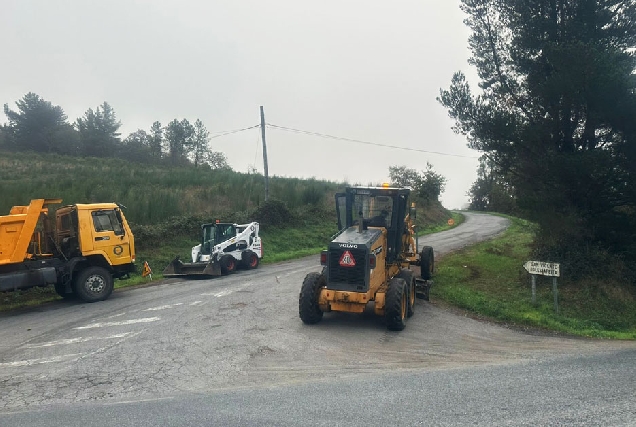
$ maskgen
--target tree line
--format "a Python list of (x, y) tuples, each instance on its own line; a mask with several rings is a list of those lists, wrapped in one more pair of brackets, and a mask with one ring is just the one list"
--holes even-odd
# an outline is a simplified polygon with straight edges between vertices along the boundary
[(148, 131), (139, 129), (122, 139), (119, 130), (122, 123), (117, 119), (114, 109), (106, 101), (94, 109), (90, 108), (81, 117), (71, 124), (62, 107), (53, 104), (34, 93), (30, 92), (16, 102), (16, 110), (4, 103), (4, 112), (8, 122), (0, 127), (0, 149), (12, 151), (28, 151), (87, 157), (114, 157), (142, 163), (167, 164), (178, 166), (208, 167), (214, 169), (230, 169), (224, 153), (212, 151), (210, 144), (210, 134), (201, 120), (191, 123), (186, 119), (174, 119), (165, 126), (156, 120)]
[(476, 95), (462, 71), (455, 74), (449, 88), (441, 91), (438, 99), (455, 121), (455, 131), (468, 137), (469, 146), (483, 153), (477, 179), (469, 193), (474, 209), (503, 211), (522, 214), (540, 225), (533, 251), (541, 260), (563, 262), (570, 278), (589, 273), (593, 275), (626, 275), (636, 283), (636, 54), (636, 0), (461, 0), (461, 7), (467, 16), (465, 22), (472, 31), (469, 42), (472, 53), (469, 63), (477, 69), (480, 89)]

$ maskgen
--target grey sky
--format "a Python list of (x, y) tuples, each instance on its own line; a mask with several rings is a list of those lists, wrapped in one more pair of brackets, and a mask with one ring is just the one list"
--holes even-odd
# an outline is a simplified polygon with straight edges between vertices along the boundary
[[(269, 129), (267, 135), (270, 175), (319, 178), (365, 184), (387, 181), (389, 165), (405, 165), (422, 171), (428, 161), (449, 181), (441, 202), (448, 208), (457, 208), (467, 201), (465, 194), (476, 177), (478, 153), (467, 148), (465, 138), (454, 134), (445, 110), (435, 100), (441, 87), (448, 87), (453, 71), (468, 71), (467, 30), (458, 0), (324, 0), (312, 2), (299, 0), (123, 0), (1, 0), (0, 25), (4, 67), (0, 67), (1, 103), (13, 103), (31, 90), (64, 109), (71, 121), (107, 100), (123, 124), (122, 137), (139, 128), (148, 130), (155, 119), (165, 124), (174, 118), (201, 119), (212, 133), (257, 125), (260, 105), (264, 105), (267, 123), (391, 145), (476, 157), (472, 158), (449, 157), (348, 143)], [(250, 164), (263, 169), (258, 128), (212, 140), (212, 149), (224, 152), (234, 170), (246, 172)]]

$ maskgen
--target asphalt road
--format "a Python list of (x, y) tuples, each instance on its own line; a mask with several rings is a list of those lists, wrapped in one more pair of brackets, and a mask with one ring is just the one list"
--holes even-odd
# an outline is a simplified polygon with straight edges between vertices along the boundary
[[(321, 270), (316, 256), (210, 280), (170, 281), (160, 285), (117, 292), (107, 301), (93, 304), (61, 302), (0, 317), (0, 426), (79, 425), (387, 425), (633, 425), (635, 342), (589, 340), (527, 333), (475, 320), (432, 303), (417, 302), (415, 314), (402, 332), (387, 332), (382, 320), (368, 311), (361, 315), (328, 313), (319, 325), (305, 326), (298, 317), (298, 291), (306, 273)], [(467, 222), (452, 230), (419, 240), (435, 247), (436, 256), (502, 232), (508, 222), (502, 218), (469, 213)]]

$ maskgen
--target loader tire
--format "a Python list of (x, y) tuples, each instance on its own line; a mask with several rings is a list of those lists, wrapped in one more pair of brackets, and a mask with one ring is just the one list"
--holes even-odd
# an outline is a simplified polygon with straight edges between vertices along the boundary
[(421, 279), (428, 280), (432, 278), (434, 267), (434, 252), (432, 247), (428, 246), (424, 246), (420, 254)]
[(236, 271), (237, 266), (237, 262), (235, 258), (231, 255), (225, 255), (220, 259), (221, 272), (223, 275), (227, 275), (232, 273)]
[(404, 329), (406, 325), (407, 309), (408, 304), (407, 285), (404, 279), (396, 277), (394, 277), (389, 283), (385, 301), (385, 318), (387, 327), (389, 330), (400, 331)]
[(303, 282), (299, 296), (299, 315), (304, 324), (316, 324), (322, 319), (323, 313), (319, 306), (318, 302), (321, 288), (324, 286), (324, 276), (318, 273), (309, 273), (305, 278)]
[(402, 269), (399, 274), (394, 277), (404, 279), (407, 285), (407, 317), (412, 317), (414, 313), (414, 309), (416, 294), (415, 283), (415, 279), (413, 271), (406, 269)]
[(257, 254), (251, 251), (248, 251), (243, 253), (243, 264), (247, 270), (255, 269), (258, 267), (260, 259), (258, 258)]
[(114, 285), (112, 276), (104, 267), (92, 266), (81, 271), (74, 277), (73, 284), (73, 290), (75, 295), (84, 302), (90, 303), (104, 300), (108, 298), (113, 291)]

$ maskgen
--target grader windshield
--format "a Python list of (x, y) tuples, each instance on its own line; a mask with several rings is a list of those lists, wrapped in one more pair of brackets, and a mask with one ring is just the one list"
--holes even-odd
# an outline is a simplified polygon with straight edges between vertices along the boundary
[[(361, 217), (365, 225), (373, 227), (383, 227), (387, 228), (391, 227), (395, 202), (394, 195), (366, 193), (361, 190), (357, 190), (361, 193), (355, 194), (351, 194), (348, 199), (345, 194), (340, 194), (336, 195), (339, 225), (339, 229), (358, 224)], [(349, 200), (349, 206), (347, 206), (347, 200)]]

